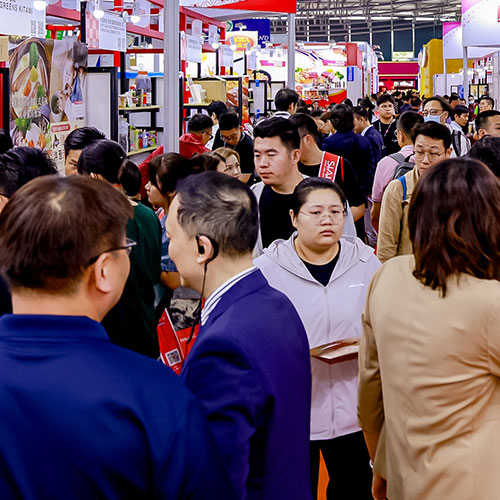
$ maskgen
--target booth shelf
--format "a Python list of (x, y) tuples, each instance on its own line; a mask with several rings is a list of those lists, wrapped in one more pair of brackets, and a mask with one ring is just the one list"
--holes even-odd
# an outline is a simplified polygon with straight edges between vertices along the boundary
[(132, 107), (133, 108), (125, 107), (121, 107), (119, 108), (119, 112), (124, 114), (129, 113), (136, 112), (156, 112), (158, 111), (163, 107), (159, 105), (152, 105), (154, 106), (150, 106)]
[(157, 146), (152, 146), (150, 147), (141, 149), (134, 151), (132, 151), (127, 153), (127, 157), (128, 157), (139, 154), (149, 152), (151, 152), (157, 149), (159, 147)]

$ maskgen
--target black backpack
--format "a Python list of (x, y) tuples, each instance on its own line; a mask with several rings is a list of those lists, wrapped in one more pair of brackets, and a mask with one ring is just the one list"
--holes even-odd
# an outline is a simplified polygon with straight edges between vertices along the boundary
[(406, 157), (400, 152), (392, 154), (389, 156), (398, 162), (397, 166), (395, 168), (393, 176), (393, 180), (397, 179), (413, 169), (415, 167), (415, 163), (408, 160), (412, 157), (414, 153), (412, 153)]
[(461, 157), (461, 132), (457, 130), (453, 130), (452, 133), (452, 145), (454, 150), (457, 157)]

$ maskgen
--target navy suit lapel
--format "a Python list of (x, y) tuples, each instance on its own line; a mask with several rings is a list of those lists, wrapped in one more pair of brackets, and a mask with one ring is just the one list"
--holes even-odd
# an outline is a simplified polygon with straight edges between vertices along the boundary
[(245, 296), (250, 294), (268, 284), (261, 271), (257, 269), (247, 276), (238, 282), (224, 294), (219, 302), (210, 315), (206, 323), (202, 328), (207, 328), (234, 303)]

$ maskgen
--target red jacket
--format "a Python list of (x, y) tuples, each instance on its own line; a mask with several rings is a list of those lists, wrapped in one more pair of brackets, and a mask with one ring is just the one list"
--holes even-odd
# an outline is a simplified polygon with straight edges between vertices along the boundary
[[(180, 154), (186, 158), (190, 158), (197, 153), (201, 153), (210, 152), (210, 150), (205, 147), (202, 142), (201, 136), (198, 136), (191, 133), (187, 133), (182, 136), (179, 141)], [(140, 192), (141, 198), (145, 198), (147, 195), (145, 188), (146, 185), (149, 180), (148, 166), (150, 161), (155, 157), (164, 154), (164, 148), (162, 144), (138, 166), (141, 173), (141, 179), (142, 179)]]

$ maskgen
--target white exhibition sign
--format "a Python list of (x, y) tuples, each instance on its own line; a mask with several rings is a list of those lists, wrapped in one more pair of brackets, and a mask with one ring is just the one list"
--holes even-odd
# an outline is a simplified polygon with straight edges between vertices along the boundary
[[(442, 30), (443, 42), (443, 59), (463, 59), (463, 29), (460, 22), (447, 22), (443, 24)], [(468, 47), (468, 57), (472, 59), (484, 57), (496, 49), (489, 47)]]
[(230, 46), (228, 45), (222, 45), (221, 48), (221, 65), (225, 67), (232, 67), (233, 65), (234, 53)]
[(0, 33), (7, 35), (11, 35), (28, 36), (41, 38), (45, 38), (46, 34), (46, 14), (45, 10), (39, 11), (33, 8), (33, 0), (2, 0), (0, 3)]
[(491, 46), (500, 46), (500, 0), (462, 0), (462, 15), (463, 37), (463, 44), (466, 46), (474, 46), (478, 47)]
[(202, 38), (198, 35), (186, 35), (187, 43), (187, 52), (186, 57), (187, 61), (197, 63), (202, 63)]
[(125, 52), (127, 47), (126, 38), (126, 24), (124, 20), (121, 16), (105, 12), (103, 17), (99, 21), (99, 48), (109, 50)]

